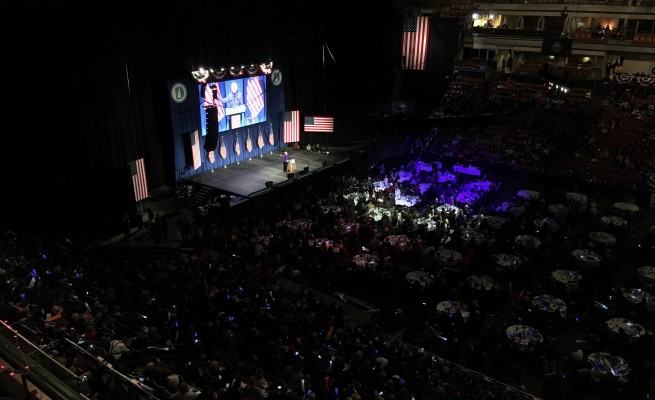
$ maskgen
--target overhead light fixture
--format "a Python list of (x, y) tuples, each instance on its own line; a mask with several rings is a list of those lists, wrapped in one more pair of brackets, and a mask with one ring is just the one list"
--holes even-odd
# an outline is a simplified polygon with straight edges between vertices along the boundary
[(206, 83), (209, 81), (220, 81), (230, 77), (238, 77), (247, 73), (248, 75), (269, 74), (272, 72), (273, 65), (273, 61), (267, 59), (267, 61), (259, 64), (255, 63), (232, 65), (228, 68), (222, 66), (216, 69), (212, 68), (208, 69), (201, 67), (197, 70), (190, 72), (195, 80), (200, 83)]
[(273, 66), (273, 62), (272, 61), (268, 61), (268, 62), (260, 64), (260, 68), (263, 73), (266, 74), (270, 74), (272, 71)]
[(194, 79), (200, 83), (202, 83), (206, 82), (206, 81), (209, 76), (209, 71), (201, 67), (199, 70), (191, 72)]
[(226, 76), (227, 72), (226, 68), (222, 67), (221, 67), (217, 70), (211, 69), (211, 72), (214, 78), (218, 80), (221, 80)]

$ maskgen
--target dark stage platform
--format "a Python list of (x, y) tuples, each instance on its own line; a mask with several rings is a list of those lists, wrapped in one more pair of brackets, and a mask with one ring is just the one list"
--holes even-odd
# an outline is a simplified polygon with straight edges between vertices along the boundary
[(276, 186), (286, 184), (290, 181), (301, 179), (317, 172), (326, 170), (338, 164), (348, 161), (353, 157), (368, 157), (363, 152), (365, 145), (360, 144), (345, 146), (334, 146), (323, 152), (318, 152), (303, 150), (288, 150), (289, 156), (295, 160), (295, 172), (292, 177), (283, 171), (282, 150), (274, 151), (259, 157), (254, 157), (250, 160), (246, 160), (194, 176), (186, 181), (195, 184), (204, 185), (246, 199), (259, 195)]

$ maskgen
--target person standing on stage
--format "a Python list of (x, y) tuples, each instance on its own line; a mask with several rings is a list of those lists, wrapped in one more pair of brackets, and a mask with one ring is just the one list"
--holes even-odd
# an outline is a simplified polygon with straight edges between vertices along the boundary
[(288, 171), (288, 165), (290, 158), (286, 150), (281, 156), (283, 159), (283, 171), (286, 172)]

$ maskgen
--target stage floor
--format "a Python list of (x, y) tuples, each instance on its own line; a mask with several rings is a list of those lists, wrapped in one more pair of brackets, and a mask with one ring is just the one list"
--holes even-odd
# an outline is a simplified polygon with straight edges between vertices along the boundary
[[(207, 186), (243, 198), (249, 198), (269, 189), (266, 185), (268, 181), (273, 186), (287, 182), (290, 178), (283, 170), (282, 155), (283, 151), (279, 150), (261, 156), (246, 160), (194, 176), (186, 181)], [(294, 178), (300, 178), (348, 160), (352, 157), (366, 157), (359, 152), (365, 147), (358, 145), (330, 147), (327, 152), (318, 152), (303, 150), (288, 150), (290, 158), (295, 160), (295, 171)]]

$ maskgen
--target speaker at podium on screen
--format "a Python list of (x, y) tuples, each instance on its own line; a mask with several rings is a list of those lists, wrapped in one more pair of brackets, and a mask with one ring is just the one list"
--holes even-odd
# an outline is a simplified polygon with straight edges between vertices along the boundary
[(244, 121), (243, 120), (245, 115), (246, 107), (244, 104), (234, 107), (225, 107), (226, 114), (229, 118), (230, 129), (238, 128), (242, 126)]

